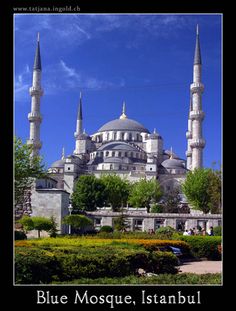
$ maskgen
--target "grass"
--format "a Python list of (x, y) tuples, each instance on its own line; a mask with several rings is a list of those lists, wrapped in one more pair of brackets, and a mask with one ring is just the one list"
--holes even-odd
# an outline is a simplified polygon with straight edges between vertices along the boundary
[(98, 285), (105, 284), (117, 284), (121, 285), (132, 284), (154, 284), (152, 285), (169, 284), (173, 285), (176, 284), (194, 284), (217, 285), (221, 284), (221, 273), (209, 274), (211, 273), (205, 274), (200, 275), (192, 273), (183, 273), (181, 274), (175, 274), (177, 275), (169, 274), (161, 274), (157, 276), (149, 277), (128, 276), (119, 278), (118, 277), (114, 278), (104, 277), (106, 278), (99, 278), (95, 279), (83, 278), (75, 280), (68, 282), (64, 282), (52, 283), (55, 284), (94, 284)]

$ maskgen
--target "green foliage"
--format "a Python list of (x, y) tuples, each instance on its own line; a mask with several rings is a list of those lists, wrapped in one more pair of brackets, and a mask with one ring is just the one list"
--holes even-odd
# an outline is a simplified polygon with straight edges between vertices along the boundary
[(221, 258), (221, 254), (218, 246), (221, 245), (221, 237), (215, 236), (181, 236), (180, 239), (188, 243), (190, 247), (190, 250), (193, 256), (198, 258), (202, 258), (203, 257), (212, 260), (220, 260)]
[(163, 195), (162, 200), (162, 205), (164, 214), (165, 213), (178, 213), (179, 209), (179, 204), (181, 200), (179, 188), (175, 188), (170, 191), (169, 191)]
[(31, 217), (31, 218), (33, 222), (33, 229), (38, 230), (38, 238), (40, 238), (40, 232), (43, 231), (50, 231), (52, 228), (52, 224), (51, 220), (45, 217), (35, 216), (33, 217)]
[(152, 213), (163, 213), (163, 206), (157, 203), (156, 203), (152, 205), (150, 211)]
[(72, 195), (72, 204), (74, 208), (83, 211), (87, 210), (88, 211), (95, 211), (97, 206), (103, 206), (106, 196), (105, 191), (105, 187), (101, 180), (92, 175), (81, 175), (78, 179), (78, 180), (76, 184), (75, 189)]
[(27, 238), (26, 234), (22, 231), (15, 230), (14, 234), (15, 236), (14, 235), (15, 240), (26, 240)]
[(132, 206), (137, 207), (146, 207), (149, 213), (151, 203), (157, 203), (161, 197), (162, 196), (162, 192), (160, 186), (160, 185), (157, 181), (153, 179), (151, 180), (141, 179), (141, 180), (132, 185), (131, 190), (128, 201)]
[(15, 137), (14, 140), (15, 172), (14, 177), (15, 199), (15, 205), (24, 203), (24, 193), (26, 190), (31, 188), (34, 178), (42, 178), (47, 176), (46, 172), (43, 164), (41, 163), (42, 159), (38, 157), (31, 158), (32, 146), (25, 144), (23, 144), (20, 138)]
[(104, 232), (108, 233), (113, 232), (113, 228), (110, 226), (102, 226), (99, 231), (100, 232)]
[(173, 234), (177, 231), (175, 229), (169, 226), (165, 226), (167, 227), (160, 227), (160, 228), (156, 230), (156, 233), (159, 239), (160, 236), (165, 239), (169, 239), (172, 238)]
[(92, 220), (87, 217), (83, 215), (68, 215), (63, 218), (63, 223), (71, 226), (77, 229), (82, 229), (90, 225), (92, 225)]
[(187, 273), (175, 274), (170, 274), (164, 273), (166, 274), (160, 274), (156, 276), (148, 277), (141, 277), (133, 275), (122, 277), (117, 277), (109, 278), (109, 277), (94, 279), (84, 278), (76, 279), (70, 282), (55, 282), (55, 284), (123, 284), (154, 284), (158, 285), (163, 284), (181, 284), (179, 285), (186, 284), (207, 284), (205, 285), (221, 284), (221, 273), (210, 274), (212, 273), (204, 274)]
[(194, 171), (188, 172), (185, 182), (182, 185), (182, 189), (188, 200), (194, 208), (202, 211), (207, 214), (210, 210), (213, 213), (219, 212), (219, 209), (221, 197), (221, 181), (220, 174), (210, 169), (205, 169), (201, 168), (199, 169), (195, 169)]
[(124, 215), (122, 213), (121, 215), (115, 218), (114, 221), (114, 226), (115, 230), (122, 232), (124, 232), (129, 225), (127, 222), (127, 221)]
[(158, 252), (149, 252), (144, 250), (141, 246), (138, 249), (137, 246), (127, 248), (123, 244), (118, 247), (114, 246), (93, 246), (75, 247), (55, 248), (47, 246), (38, 248), (34, 247), (17, 247), (15, 259), (16, 283), (21, 284), (44, 284), (53, 283), (53, 281), (70, 281), (74, 279), (83, 278), (117, 277), (135, 274), (138, 268), (144, 268), (147, 272), (160, 273), (176, 273), (177, 258), (172, 253)]
[(221, 226), (217, 226), (213, 228), (213, 230), (214, 236), (221, 236), (222, 234), (222, 227)]
[(55, 218), (56, 217), (52, 216), (50, 218), (51, 223), (51, 227), (48, 232), (51, 238), (52, 237), (56, 237), (57, 235), (58, 230), (57, 228), (57, 224), (55, 220)]
[(27, 216), (23, 216), (20, 220), (16, 221), (19, 223), (23, 226), (23, 230), (27, 233), (29, 231), (33, 230), (34, 228), (34, 224), (32, 218), (32, 217)]
[(130, 189), (130, 185), (128, 181), (124, 180), (122, 180), (119, 176), (115, 175), (104, 175), (101, 177), (101, 181), (105, 187), (106, 200), (106, 204), (110, 205), (112, 207), (113, 211), (115, 211), (119, 210), (122, 205), (126, 205), (129, 194)]

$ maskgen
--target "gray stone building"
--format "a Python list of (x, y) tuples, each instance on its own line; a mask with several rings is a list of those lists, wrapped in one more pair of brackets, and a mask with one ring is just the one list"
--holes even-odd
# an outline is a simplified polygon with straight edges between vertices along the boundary
[[(61, 225), (61, 218), (68, 213), (69, 197), (73, 192), (76, 181), (81, 174), (92, 174), (98, 177), (104, 174), (115, 174), (132, 182), (144, 178), (158, 180), (162, 186), (164, 191), (169, 191), (175, 188), (180, 188), (181, 182), (185, 179), (187, 171), (202, 167), (203, 150), (205, 143), (202, 134), (202, 123), (204, 116), (202, 109), (202, 95), (204, 87), (201, 81), (201, 75), (202, 65), (200, 47), (199, 31), (197, 26), (196, 41), (193, 69), (193, 82), (190, 87), (191, 92), (188, 123), (186, 160), (181, 158), (171, 150), (165, 150), (163, 137), (155, 130), (151, 133), (148, 128), (137, 121), (128, 117), (125, 102), (123, 102), (122, 113), (117, 119), (109, 121), (103, 125), (94, 133), (90, 135), (85, 132), (83, 128), (82, 97), (80, 92), (75, 134), (75, 150), (66, 157), (63, 150), (61, 159), (56, 160), (47, 171), (51, 177), (47, 184), (39, 180), (32, 193), (32, 215), (55, 216), (58, 222), (61, 233), (66, 232), (66, 228)], [(33, 156), (38, 154), (42, 144), (40, 140), (40, 126), (42, 119), (40, 112), (40, 100), (43, 93), (41, 86), (42, 65), (41, 64), (39, 35), (38, 37), (33, 70), (33, 82), (30, 90), (31, 100), (31, 111), (28, 116), (30, 124), (30, 136), (27, 144), (33, 145)], [(196, 226), (197, 217), (188, 214), (184, 215), (151, 215), (145, 214), (141, 215), (129, 214), (131, 221), (131, 228), (133, 228), (133, 222), (141, 223), (138, 219), (142, 217), (142, 229), (155, 229), (158, 224), (159, 219), (165, 221), (161, 224), (175, 226), (177, 220), (185, 219), (185, 226)], [(109, 215), (102, 215), (101, 224), (111, 224), (114, 215), (109, 213)], [(212, 223), (216, 224), (214, 216), (206, 215), (206, 219), (212, 218)], [(89, 213), (97, 219), (100, 212)]]

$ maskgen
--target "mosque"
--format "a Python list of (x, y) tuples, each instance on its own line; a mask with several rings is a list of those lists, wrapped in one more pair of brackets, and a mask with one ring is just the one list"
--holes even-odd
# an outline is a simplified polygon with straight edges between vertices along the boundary
[[(153, 178), (158, 180), (166, 191), (178, 185), (185, 177), (187, 171), (202, 167), (203, 149), (205, 145), (205, 141), (202, 136), (202, 122), (204, 118), (204, 114), (202, 110), (202, 95), (204, 87), (201, 81), (201, 75), (202, 67), (198, 26), (197, 26), (195, 51), (193, 67), (193, 82), (190, 87), (191, 93), (189, 114), (188, 121), (188, 130), (186, 134), (187, 140), (187, 150), (186, 154), (187, 160), (179, 158), (172, 150), (165, 150), (163, 138), (156, 130), (152, 133), (143, 125), (137, 121), (132, 119), (127, 116), (125, 102), (123, 102), (122, 113), (117, 119), (108, 122), (100, 127), (97, 132), (90, 135), (86, 133), (83, 128), (82, 99), (81, 93), (78, 107), (78, 111), (76, 125), (76, 130), (74, 134), (75, 142), (75, 150), (68, 156), (66, 157), (63, 150), (62, 158), (54, 162), (51, 166), (48, 171), (53, 180), (56, 181), (56, 188), (65, 190), (71, 194), (78, 177), (83, 174), (92, 174), (98, 177), (103, 174), (114, 173), (131, 181), (136, 181), (142, 178), (150, 179)], [(27, 143), (33, 146), (33, 155), (38, 155), (42, 144), (40, 140), (40, 125), (42, 121), (42, 117), (40, 113), (40, 100), (43, 93), (41, 86), (41, 76), (42, 72), (39, 37), (38, 37), (33, 70), (33, 84), (29, 91), (32, 99), (31, 110), (28, 116), (30, 124), (30, 137)]]
[[(126, 111), (126, 105), (124, 101), (121, 114), (117, 119), (109, 121), (103, 125), (94, 133), (90, 135), (83, 130), (82, 96), (80, 92), (77, 118), (74, 135), (75, 147), (69, 156), (65, 156), (63, 150), (61, 159), (55, 161), (48, 170), (50, 178), (43, 180), (36, 180), (35, 187), (31, 195), (32, 215), (46, 216), (55, 215), (60, 227), (60, 232), (67, 232), (61, 223), (62, 217), (68, 214), (69, 199), (74, 190), (75, 184), (80, 175), (92, 174), (98, 177), (104, 174), (115, 174), (130, 181), (137, 181), (143, 178), (157, 180), (161, 185), (163, 190), (167, 192), (179, 186), (186, 177), (187, 172), (196, 168), (201, 168), (203, 164), (203, 150), (205, 146), (205, 141), (202, 134), (202, 124), (204, 117), (204, 113), (202, 109), (202, 95), (204, 88), (202, 81), (202, 64), (200, 47), (199, 30), (197, 25), (196, 34), (196, 41), (193, 65), (193, 82), (190, 86), (191, 92), (188, 119), (188, 128), (186, 133), (187, 143), (186, 159), (181, 159), (172, 150), (165, 150), (163, 137), (155, 130), (151, 133), (147, 127), (129, 117)], [(40, 112), (40, 102), (43, 92), (41, 85), (42, 69), (40, 51), (40, 41), (38, 37), (33, 69), (33, 83), (30, 89), (31, 101), (31, 111), (28, 115), (30, 126), (30, 136), (27, 143), (33, 147), (32, 156), (38, 155), (42, 144), (40, 140), (40, 126), (42, 119)], [(197, 221), (202, 221), (209, 226), (216, 223), (220, 218), (213, 215), (207, 215), (204, 219), (190, 218), (183, 215), (142, 215), (136, 216), (134, 212), (130, 217), (132, 223), (146, 219), (142, 224), (143, 228), (156, 229), (156, 225), (170, 225), (176, 228), (178, 222), (185, 222), (185, 229), (189, 220), (189, 225), (197, 227)], [(112, 215), (102, 214), (97, 213), (89, 215), (95, 219), (95, 223), (112, 225)], [(208, 220), (215, 217), (215, 222)]]

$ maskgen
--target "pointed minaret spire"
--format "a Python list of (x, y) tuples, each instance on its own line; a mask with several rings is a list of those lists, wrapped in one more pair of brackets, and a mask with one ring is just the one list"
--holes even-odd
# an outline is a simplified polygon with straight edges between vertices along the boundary
[(153, 133), (156, 134), (157, 132), (156, 133), (156, 129), (155, 127)]
[(200, 45), (199, 34), (199, 27), (197, 23), (196, 32), (196, 43), (195, 48), (194, 61), (194, 65), (198, 64), (202, 64), (201, 57)]
[(64, 160), (65, 158), (65, 150), (63, 146), (62, 151), (62, 155), (61, 159)]
[(125, 101), (123, 101), (122, 114), (121, 113), (120, 119), (126, 119), (127, 118), (126, 111), (126, 105)]
[(36, 70), (42, 70), (41, 63), (40, 49), (39, 34), (38, 32), (37, 39), (37, 46), (35, 56), (34, 62), (34, 66), (33, 69)]
[(82, 92), (80, 92), (80, 98), (78, 111), (78, 115), (77, 120), (82, 120), (83, 119), (82, 116)]

